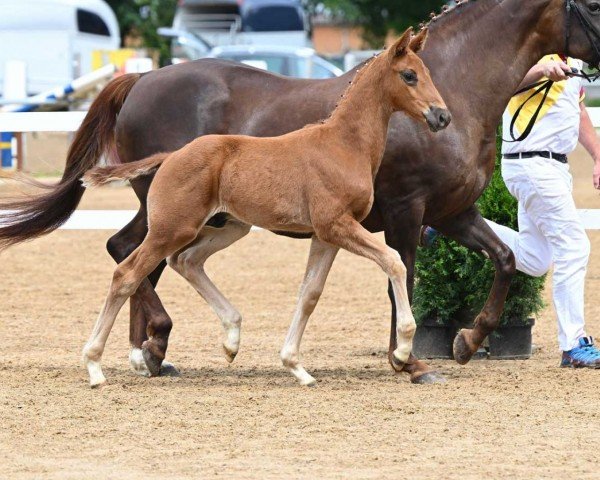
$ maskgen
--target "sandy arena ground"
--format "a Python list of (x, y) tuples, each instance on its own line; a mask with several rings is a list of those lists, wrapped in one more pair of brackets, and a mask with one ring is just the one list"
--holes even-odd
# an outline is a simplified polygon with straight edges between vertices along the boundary
[[(550, 306), (540, 315), (534, 334), (538, 351), (530, 361), (475, 361), (463, 368), (452, 362), (432, 362), (450, 381), (442, 386), (412, 386), (406, 377), (392, 374), (385, 356), (388, 334), (388, 302), (384, 275), (371, 263), (344, 253), (338, 257), (322, 299), (307, 329), (302, 349), (305, 367), (320, 381), (315, 389), (301, 388), (280, 364), (278, 353), (290, 321), (309, 243), (280, 238), (265, 232), (254, 233), (208, 262), (208, 272), (244, 315), (241, 352), (232, 367), (227, 365), (221, 354), (219, 321), (193, 290), (170, 270), (164, 276), (158, 291), (174, 321), (168, 358), (180, 368), (182, 377), (146, 379), (134, 376), (128, 369), (128, 310), (121, 311), (103, 358), (109, 385), (99, 391), (88, 388), (87, 374), (80, 364), (80, 353), (103, 301), (114, 264), (103, 247), (111, 232), (58, 231), (47, 237), (2, 253), (0, 332), (0, 446), (2, 453), (1, 479), (45, 479), (284, 478), (549, 479), (560, 478), (599, 479), (598, 448), (600, 441), (598, 401), (600, 371), (559, 370), (555, 320)], [(600, 336), (600, 311), (594, 295), (600, 288), (600, 232), (590, 232), (593, 252), (588, 276), (586, 312), (590, 331)], [(82, 208), (136, 208), (131, 189), (112, 187), (87, 193)], [(600, 208), (599, 195), (590, 188), (591, 168), (583, 159), (575, 168), (578, 203), (583, 207)]]

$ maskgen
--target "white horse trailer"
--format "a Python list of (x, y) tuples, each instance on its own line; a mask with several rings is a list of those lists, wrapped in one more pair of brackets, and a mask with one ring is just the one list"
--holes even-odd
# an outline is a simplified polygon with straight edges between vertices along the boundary
[(173, 30), (190, 33), (201, 38), (212, 47), (231, 45), (273, 45), (295, 47), (310, 47), (310, 21), (303, 5), (303, 0), (179, 0), (173, 23)]
[(0, 0), (0, 89), (4, 84), (4, 76), (7, 63), (13, 61), (21, 61), (25, 63), (26, 95), (33, 95), (60, 86), (69, 84), (73, 80), (92, 71), (92, 52), (96, 50), (110, 50), (119, 48), (120, 44), (119, 26), (115, 15), (111, 8), (102, 0)]

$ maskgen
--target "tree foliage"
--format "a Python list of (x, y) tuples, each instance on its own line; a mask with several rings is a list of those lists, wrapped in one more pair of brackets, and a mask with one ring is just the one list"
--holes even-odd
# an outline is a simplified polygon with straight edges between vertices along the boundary
[(133, 33), (141, 37), (144, 47), (156, 49), (160, 52), (161, 60), (166, 60), (170, 55), (170, 41), (158, 35), (157, 31), (158, 27), (171, 26), (172, 24), (177, 4), (177, 0), (106, 0), (116, 14), (119, 24), (122, 38)]
[(443, 0), (331, 0), (308, 0), (313, 6), (320, 3), (330, 10), (334, 15), (338, 15), (364, 28), (364, 38), (372, 47), (377, 48), (381, 46), (389, 30), (393, 30), (399, 33), (411, 26), (417, 27), (420, 23), (428, 20), (432, 11), (439, 12), (441, 7), (448, 2)]

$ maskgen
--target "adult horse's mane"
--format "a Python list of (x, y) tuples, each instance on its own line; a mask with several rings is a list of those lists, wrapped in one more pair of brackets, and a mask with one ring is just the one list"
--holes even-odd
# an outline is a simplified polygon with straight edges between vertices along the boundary
[[(428, 28), (432, 32), (443, 25), (445, 26), (449, 20), (453, 20), (457, 18), (464, 20), (464, 16), (459, 17), (457, 14), (461, 12), (472, 12), (477, 5), (479, 7), (493, 3), (482, 0), (457, 0), (456, 5), (453, 7), (443, 6), (439, 14), (432, 12), (430, 15), (430, 19), (428, 22), (424, 22), (419, 25), (420, 29)], [(503, 0), (494, 0), (494, 5), (497, 5), (503, 2)]]

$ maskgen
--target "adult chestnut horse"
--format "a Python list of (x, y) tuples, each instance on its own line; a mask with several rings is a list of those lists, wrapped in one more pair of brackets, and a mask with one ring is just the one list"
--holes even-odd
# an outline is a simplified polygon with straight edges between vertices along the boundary
[[(108, 335), (120, 309), (142, 281), (167, 257), (170, 264), (201, 293), (207, 288), (191, 269), (180, 268), (178, 258), (203, 248), (204, 226), (217, 213), (226, 212), (245, 224), (247, 232), (252, 224), (268, 229), (311, 234), (312, 242), (308, 263), (292, 325), (282, 352), (283, 363), (302, 385), (312, 385), (316, 381), (299, 363), (299, 350), (302, 333), (323, 289), (328, 273), (340, 247), (374, 261), (390, 279), (399, 313), (395, 362), (401, 366), (408, 360), (416, 327), (406, 288), (406, 271), (399, 254), (359, 224), (370, 212), (374, 197), (374, 181), (384, 153), (389, 120), (394, 112), (401, 111), (437, 131), (448, 126), (450, 116), (422, 61), (416, 54), (425, 42), (426, 29), (412, 39), (412, 29), (408, 29), (390, 49), (364, 66), (348, 88), (343, 99), (328, 120), (281, 136), (264, 138), (238, 135), (213, 135), (200, 137), (173, 153), (153, 155), (147, 159), (123, 165), (94, 168), (83, 177), (87, 185), (106, 183), (114, 178), (133, 179), (158, 169), (148, 193), (148, 232), (142, 244), (117, 266), (106, 301), (83, 354), (93, 388), (106, 382), (100, 366), (100, 361)], [(239, 347), (239, 323), (227, 325), (224, 347), (230, 357), (234, 357)], [(162, 339), (153, 336), (145, 343), (146, 352), (161, 351)]]
[[(421, 224), (428, 223), (471, 249), (486, 252), (497, 269), (490, 295), (472, 330), (462, 331), (457, 338), (455, 352), (458, 362), (467, 362), (482, 339), (497, 326), (514, 267), (514, 256), (487, 226), (473, 204), (487, 185), (494, 167), (496, 130), (504, 108), (529, 68), (547, 53), (563, 53), (596, 65), (600, 59), (596, 45), (600, 43), (600, 1), (594, 0), (479, 0), (466, 2), (432, 20), (428, 43), (421, 55), (453, 116), (452, 126), (435, 135), (425, 132), (422, 126), (400, 115), (391, 118), (385, 155), (375, 183), (375, 205), (363, 225), (371, 231), (385, 231), (387, 245), (399, 251), (407, 267), (409, 296), (412, 288), (414, 260)], [(15, 243), (53, 230), (70, 216), (84, 191), (78, 180), (115, 143), (120, 160), (127, 163), (163, 151), (173, 151), (199, 136), (216, 133), (267, 136), (279, 135), (327, 117), (356, 73), (356, 69), (337, 79), (315, 81), (284, 78), (244, 66), (216, 60), (201, 60), (138, 76), (125, 76), (112, 83), (99, 95), (76, 137), (68, 157), (65, 175), (55, 190), (33, 201), (20, 202), (5, 208), (25, 209), (11, 220), (17, 223), (0, 229), (0, 243)], [(131, 302), (131, 341), (136, 354), (147, 337), (146, 324), (159, 325), (163, 334), (168, 332), (172, 324), (153, 288), (164, 266), (164, 262), (138, 289)], [(108, 241), (108, 250), (119, 263), (141, 243), (147, 232), (145, 203), (151, 177), (133, 180), (132, 185), (143, 206), (132, 222)], [(432, 382), (439, 378), (423, 363), (413, 358), (401, 369), (411, 375), (412, 382)], [(391, 363), (396, 345), (396, 316), (393, 308), (389, 355)], [(131, 365), (143, 373), (148, 371), (144, 362), (134, 355)], [(216, 218), (212, 225), (221, 227), (227, 219)]]

